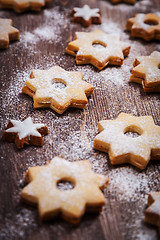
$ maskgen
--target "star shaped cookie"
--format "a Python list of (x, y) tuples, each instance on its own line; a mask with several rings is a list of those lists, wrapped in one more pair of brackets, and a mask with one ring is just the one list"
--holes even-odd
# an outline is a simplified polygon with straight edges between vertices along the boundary
[(22, 121), (14, 120), (10, 120), (10, 121), (7, 126), (7, 130), (5, 130), (2, 136), (3, 141), (14, 142), (19, 149), (24, 147), (24, 145), (29, 145), (29, 144), (37, 146), (42, 146), (44, 142), (43, 141), (42, 136), (48, 134), (48, 130), (46, 126), (43, 124), (34, 124), (32, 121), (31, 117), (28, 117), (28, 118), (21, 122)]
[(137, 57), (134, 62), (133, 64), (134, 68), (133, 67), (131, 78), (130, 76), (130, 81), (131, 81), (142, 84), (143, 88), (145, 92), (160, 92), (160, 52), (156, 51), (153, 51), (150, 56), (145, 56)]
[[(107, 34), (100, 30), (94, 30), (96, 31), (88, 32), (77, 32), (75, 35), (75, 40), (69, 43), (67, 49), (66, 47), (66, 52), (71, 55), (76, 56), (76, 62), (78, 65), (85, 64), (91, 64), (93, 65), (100, 70), (102, 69), (109, 64), (112, 65), (121, 65), (123, 64), (124, 56), (126, 56), (129, 54), (130, 48), (129, 44), (124, 42), (120, 41), (120, 37), (117, 35), (113, 35)], [(104, 47), (100, 48), (94, 47), (94, 44), (99, 44)]]
[(72, 21), (79, 23), (80, 23), (84, 26), (87, 27), (93, 23), (100, 24), (101, 22), (101, 16), (99, 8), (95, 8), (91, 9), (88, 5), (84, 5), (82, 8), (78, 8), (78, 7), (73, 8), (72, 17), (73, 15)]
[[(57, 66), (56, 66), (46, 70), (33, 70), (31, 74), (31, 78), (26, 81), (25, 85), (22, 89), (22, 92), (27, 94), (32, 97), (33, 97), (34, 101), (34, 108), (40, 108), (49, 107), (57, 112), (57, 113), (62, 114), (66, 109), (70, 107), (81, 108), (85, 108), (88, 101), (86, 96), (90, 96), (93, 92), (94, 86), (82, 80), (83, 76), (81, 72), (70, 72), (63, 69)], [(55, 83), (63, 84), (63, 88), (56, 87)]]
[(127, 29), (131, 31), (131, 36), (141, 38), (147, 41), (156, 40), (160, 40), (160, 13), (156, 12), (158, 13), (150, 13), (146, 14), (140, 13), (135, 15), (135, 17), (128, 19), (126, 26)]
[(19, 38), (19, 33), (18, 29), (17, 29), (13, 27), (12, 26), (12, 20), (10, 19), (6, 19), (0, 18), (0, 48), (8, 48), (9, 44), (9, 41), (18, 40)]
[[(26, 202), (31, 204), (38, 205), (39, 214), (41, 219), (44, 220), (52, 218), (60, 214), (62, 218), (74, 224), (78, 223), (84, 214), (86, 210), (96, 212), (101, 210), (103, 205), (105, 205), (105, 199), (103, 193), (100, 191), (108, 184), (108, 178), (102, 175), (94, 173), (91, 169), (91, 163), (87, 160), (80, 161), (74, 162), (69, 162), (59, 157), (54, 157), (47, 165), (43, 166), (38, 166), (29, 168), (27, 176), (29, 183), (21, 192), (21, 199)], [(58, 183), (62, 181), (70, 182), (75, 186), (71, 189), (59, 190)]]
[(159, 232), (160, 234), (160, 192), (151, 192), (148, 197), (148, 207), (145, 211), (145, 220), (146, 222), (156, 226), (158, 226)]
[[(95, 137), (94, 142), (94, 148), (108, 153), (110, 160), (113, 165), (118, 164), (129, 163), (143, 170), (147, 165), (150, 159), (160, 160), (160, 126), (155, 125), (152, 117), (150, 116), (135, 117), (125, 113), (120, 113), (116, 120), (109, 120), (99, 121), (98, 125), (100, 133)], [(133, 137), (126, 134), (135, 133), (139, 136)]]
[(0, 0), (0, 4), (2, 8), (11, 8), (15, 10), (15, 11), (19, 13), (23, 12), (27, 10), (40, 11), (43, 6), (45, 6), (46, 3), (52, 1), (50, 0)]
[(110, 0), (111, 2), (115, 4), (124, 2), (125, 3), (133, 4), (137, 1), (135, 0)]

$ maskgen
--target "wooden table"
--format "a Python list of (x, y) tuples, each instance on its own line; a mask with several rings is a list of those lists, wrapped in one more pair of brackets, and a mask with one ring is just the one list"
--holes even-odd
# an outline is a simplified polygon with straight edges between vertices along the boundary
[[(115, 167), (111, 165), (107, 154), (97, 151), (93, 149), (93, 141), (98, 131), (98, 121), (104, 119), (115, 119), (121, 111), (137, 116), (152, 115), (156, 125), (160, 125), (160, 100), (159, 93), (145, 94), (141, 85), (129, 82), (130, 72), (134, 58), (139, 55), (148, 55), (155, 50), (160, 50), (158, 42), (147, 43), (142, 40), (131, 38), (130, 33), (126, 31), (125, 24), (128, 18), (139, 12), (157, 11), (160, 7), (160, 0), (142, 0), (133, 5), (121, 4), (113, 5), (108, 1), (77, 1), (58, 0), (47, 5), (40, 13), (29, 12), (22, 14), (18, 14), (13, 11), (1, 10), (0, 17), (13, 19), (13, 25), (20, 30), (20, 40), (10, 44), (9, 49), (0, 52), (1, 105), (1, 137), (9, 119), (23, 120), (30, 115), (35, 122), (44, 122), (48, 126), (50, 134), (44, 137), (45, 143), (43, 147), (28, 146), (21, 150), (17, 150), (14, 143), (1, 142), (0, 193), (0, 240), (19, 239), (35, 240), (62, 239), (84, 239), (91, 240), (96, 239), (123, 240), (141, 239), (154, 240), (158, 239), (158, 233), (156, 228), (144, 223), (144, 211), (147, 205), (147, 198), (150, 191), (160, 191), (160, 163), (156, 161), (150, 162), (145, 170), (141, 171), (128, 164)], [(88, 159), (93, 163), (93, 170), (99, 173), (106, 174), (110, 179), (110, 184), (104, 192), (106, 199), (106, 205), (101, 213), (97, 215), (85, 214), (80, 224), (75, 227), (59, 218), (52, 221), (43, 223), (39, 221), (37, 209), (20, 202), (20, 192), (25, 185), (24, 174), (28, 167), (44, 164), (57, 155), (70, 161)], [(95, 88), (94, 92), (84, 110), (74, 109), (68, 109), (64, 114), (59, 115), (50, 109), (33, 110), (33, 101), (30, 97), (23, 94), (21, 90), (32, 69), (46, 69), (56, 64), (67, 70), (77, 70), (82, 72), (86, 81), (93, 84)], [(108, 33), (119, 33), (123, 41), (131, 43), (131, 51), (121, 67), (107, 67), (100, 72), (90, 65), (80, 66), (75, 65), (75, 58), (65, 54), (65, 48), (74, 35), (75, 31), (91, 31), (98, 27)], [(80, 24), (70, 23), (70, 12), (74, 6), (83, 6), (86, 2), (92, 7), (99, 7), (102, 13), (103, 25), (93, 25), (84, 29)]]

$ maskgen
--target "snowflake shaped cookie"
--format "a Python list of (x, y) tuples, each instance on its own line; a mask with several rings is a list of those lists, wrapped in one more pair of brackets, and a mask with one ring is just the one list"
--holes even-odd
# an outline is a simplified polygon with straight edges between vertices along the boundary
[(27, 10), (40, 11), (41, 9), (45, 4), (46, 3), (52, 1), (50, 0), (0, 0), (0, 5), (4, 8), (11, 8), (15, 10), (15, 11), (19, 13), (23, 12)]
[[(118, 164), (129, 163), (143, 170), (147, 165), (150, 159), (160, 160), (160, 126), (155, 125), (152, 117), (150, 116), (135, 117), (128, 114), (122, 113), (114, 120), (108, 120), (100, 121), (98, 125), (99, 127), (100, 134), (98, 134), (94, 140), (94, 148), (108, 153), (110, 160), (113, 165)], [(132, 137), (128, 135), (130, 133), (137, 133), (138, 137)]]
[(131, 77), (130, 78), (131, 81), (142, 84), (143, 88), (145, 92), (160, 92), (160, 52), (156, 51), (155, 51), (149, 56), (141, 56), (136, 58), (133, 64), (134, 68), (133, 68)]
[(72, 21), (79, 23), (80, 23), (84, 26), (87, 27), (93, 23), (100, 24), (101, 24), (101, 17), (100, 10), (98, 8), (94, 8), (92, 9), (87, 5), (85, 5), (81, 8), (76, 7), (74, 8), (72, 13), (73, 17)]
[(124, 2), (125, 3), (133, 4), (137, 1), (135, 0), (110, 0), (111, 2), (115, 4)]
[(146, 222), (156, 226), (158, 226), (159, 232), (160, 234), (160, 192), (151, 192), (148, 197), (148, 207), (145, 211), (145, 220)]
[(146, 14), (140, 13), (141, 14), (136, 14), (135, 17), (128, 19), (126, 26), (127, 29), (131, 31), (131, 36), (141, 38), (147, 41), (156, 40), (160, 40), (160, 13), (156, 12), (158, 13), (150, 13)]
[(9, 44), (9, 41), (16, 40), (20, 39), (19, 38), (19, 33), (18, 29), (17, 29), (13, 27), (12, 26), (12, 20), (10, 19), (6, 19), (0, 18), (0, 48), (8, 48)]
[[(101, 189), (105, 187), (108, 182), (108, 178), (102, 175), (94, 173), (91, 169), (91, 163), (87, 160), (80, 161), (74, 162), (69, 162), (59, 157), (54, 157), (48, 165), (42, 166), (38, 166), (29, 168), (27, 176), (29, 183), (21, 192), (21, 199), (28, 203), (34, 204), (38, 204), (39, 215), (42, 220), (50, 219), (60, 214), (62, 218), (74, 224), (78, 223), (84, 214), (86, 210), (95, 211), (100, 211), (105, 203), (105, 199), (103, 193), (102, 195)], [(71, 189), (61, 190), (57, 187), (59, 182), (63, 181), (71, 182), (75, 186)]]
[[(85, 108), (88, 101), (86, 96), (90, 96), (93, 92), (94, 86), (82, 80), (83, 76), (81, 72), (70, 72), (63, 69), (57, 66), (56, 66), (46, 70), (33, 70), (31, 74), (31, 78), (25, 82), (25, 86), (22, 89), (23, 93), (25, 93), (34, 98), (34, 108), (40, 108), (49, 107), (51, 108), (60, 114), (62, 114), (66, 109), (70, 107), (81, 108)], [(61, 83), (63, 88), (59, 87)]]
[(5, 141), (11, 142), (15, 142), (16, 145), (19, 149), (24, 147), (24, 145), (29, 145), (29, 144), (37, 146), (42, 146), (44, 142), (43, 141), (42, 136), (48, 134), (48, 130), (46, 126), (43, 124), (34, 124), (32, 121), (31, 117), (28, 117), (28, 118), (21, 122), (22, 121), (14, 120), (10, 120), (10, 121), (7, 126), (7, 130), (4, 131), (2, 138)]
[[(75, 40), (69, 43), (67, 49), (66, 47), (66, 52), (71, 55), (76, 56), (76, 62), (78, 65), (83, 64), (91, 64), (93, 65), (100, 70), (102, 69), (109, 64), (112, 65), (121, 65), (123, 64), (124, 56), (126, 56), (129, 54), (130, 48), (129, 44), (124, 42), (120, 41), (120, 37), (117, 35), (113, 35), (107, 34), (100, 30), (94, 30), (96, 31), (88, 32), (77, 32), (75, 35)], [(104, 47), (100, 48), (94, 47), (94, 44), (99, 44)]]

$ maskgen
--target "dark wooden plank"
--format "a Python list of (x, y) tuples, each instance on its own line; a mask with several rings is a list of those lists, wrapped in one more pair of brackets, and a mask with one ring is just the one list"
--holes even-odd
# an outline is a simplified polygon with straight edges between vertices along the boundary
[[(9, 119), (24, 119), (28, 115), (38, 122), (45, 122), (49, 128), (50, 134), (45, 137), (45, 144), (41, 149), (30, 146), (18, 151), (13, 143), (9, 144), (1, 141), (0, 194), (0, 239), (4, 240), (13, 239), (32, 239), (79, 240), (108, 239), (112, 240), (121, 239), (129, 240), (136, 239), (158, 239), (158, 234), (155, 228), (144, 223), (144, 210), (146, 206), (148, 192), (160, 190), (160, 165), (158, 161), (150, 162), (146, 170), (141, 172), (129, 165), (115, 167), (111, 165), (107, 154), (93, 150), (93, 140), (98, 132), (98, 121), (104, 119), (114, 119), (122, 111), (138, 116), (143, 115), (152, 115), (156, 124), (160, 125), (160, 99), (157, 93), (148, 94), (144, 93), (141, 86), (134, 83), (129, 83), (130, 72), (134, 58), (138, 55), (149, 55), (153, 50), (160, 50), (158, 42), (146, 43), (142, 40), (132, 39), (129, 33), (125, 31), (125, 24), (128, 18), (139, 12), (157, 11), (160, 7), (159, 0), (139, 0), (134, 6), (123, 4), (113, 5), (108, 1), (71, 1), (53, 1), (39, 13), (28, 12), (23, 14), (17, 14), (13, 11), (1, 10), (0, 17), (12, 18), (15, 26), (20, 30), (21, 36), (20, 41), (11, 43), (8, 49), (0, 52), (1, 112), (1, 135), (6, 126)], [(93, 169), (97, 172), (108, 175), (110, 179), (109, 187), (104, 192), (106, 199), (106, 205), (101, 214), (97, 215), (86, 214), (79, 225), (74, 227), (60, 219), (45, 223), (39, 221), (37, 209), (20, 203), (20, 192), (24, 185), (24, 172), (31, 166), (44, 164), (56, 155), (63, 157), (71, 161), (77, 160), (88, 159), (93, 163)], [(65, 69), (82, 71), (85, 80), (95, 85), (95, 90), (85, 110), (71, 109), (67, 110), (62, 116), (49, 109), (33, 110), (33, 100), (21, 93), (21, 89), (31, 70), (35, 68), (46, 69), (53, 65), (59, 65)], [(93, 66), (76, 66), (74, 57), (65, 54), (65, 48), (74, 35), (75, 31), (90, 31), (99, 28), (109, 33), (120, 33), (122, 40), (131, 43), (131, 53), (125, 60), (122, 67), (108, 67), (99, 73)], [(78, 24), (70, 23), (70, 12), (74, 6), (82, 6), (87, 3), (92, 7), (99, 7), (103, 17), (103, 23), (99, 26), (92, 25), (87, 29)]]

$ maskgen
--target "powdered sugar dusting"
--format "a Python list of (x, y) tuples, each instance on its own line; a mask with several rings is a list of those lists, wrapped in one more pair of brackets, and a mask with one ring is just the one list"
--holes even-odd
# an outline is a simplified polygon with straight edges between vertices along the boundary
[(27, 31), (21, 34), (21, 40), (24, 46), (33, 45), (42, 40), (51, 43), (53, 42), (56, 43), (60, 41), (62, 36), (61, 34), (65, 26), (65, 19), (64, 14), (61, 14), (57, 6), (54, 9), (50, 10), (44, 10), (43, 15), (44, 13), (44, 18), (45, 20), (43, 24), (36, 28), (31, 32), (29, 32)]
[(108, 189), (112, 195), (113, 194), (116, 192), (118, 192), (118, 198), (121, 200), (134, 201), (139, 198), (142, 198), (143, 196), (143, 200), (145, 203), (149, 192), (149, 187), (148, 185), (149, 179), (146, 175), (145, 173), (141, 173), (134, 171), (134, 170), (127, 167), (121, 167), (111, 170), (108, 174), (110, 182), (109, 189)]
[[(10, 48), (1, 54), (6, 57), (6, 61), (12, 61), (11, 67), (6, 68), (4, 64), (1, 69), (2, 84), (1, 101), (1, 112), (4, 117), (0, 122), (2, 133), (10, 119), (24, 120), (27, 116), (31, 116), (34, 122), (41, 122), (46, 124), (49, 129), (49, 133), (44, 140), (45, 142), (42, 148), (33, 147), (31, 146), (20, 151), (14, 148), (14, 144), (5, 143), (4, 153), (1, 157), (1, 168), (6, 170), (8, 181), (4, 180), (2, 186), (3, 190), (2, 194), (6, 194), (8, 187), (6, 183), (11, 179), (12, 192), (10, 193), (11, 199), (8, 200), (8, 205), (1, 226), (0, 238), (5, 239), (19, 239), (30, 238), (30, 233), (36, 238), (43, 233), (47, 239), (50, 230), (54, 234), (57, 239), (70, 228), (61, 220), (57, 220), (53, 222), (45, 224), (39, 222), (38, 217), (37, 209), (20, 203), (20, 193), (22, 189), (27, 184), (24, 181), (24, 173), (30, 166), (43, 165), (55, 156), (59, 156), (63, 157), (69, 161), (73, 161), (87, 159), (91, 162), (93, 171), (109, 176), (110, 181), (108, 186), (104, 192), (106, 197), (106, 202), (116, 202), (112, 209), (106, 204), (112, 215), (105, 213), (105, 207), (102, 212), (113, 220), (113, 210), (118, 206), (123, 216), (116, 215), (122, 221), (116, 221), (122, 236), (126, 234), (123, 239), (150, 240), (157, 240), (156, 228), (144, 224), (144, 210), (146, 206), (148, 192), (159, 190), (159, 165), (156, 161), (150, 162), (145, 171), (141, 172), (129, 164), (115, 167), (110, 164), (108, 154), (94, 150), (93, 145), (93, 141), (98, 132), (97, 121), (105, 119), (115, 119), (120, 112), (123, 111), (136, 115), (145, 115), (150, 113), (160, 126), (159, 113), (159, 104), (158, 95), (154, 94), (144, 94), (139, 87), (134, 87), (129, 83), (130, 71), (133, 68), (132, 63), (136, 56), (141, 56), (148, 55), (154, 50), (160, 50), (160, 46), (156, 43), (144, 44), (140, 40), (130, 39), (130, 34), (125, 32), (125, 19), (121, 24), (116, 13), (117, 8), (122, 14), (128, 13), (128, 17), (132, 17), (137, 12), (149, 9), (153, 10), (155, 4), (150, 0), (144, 0), (142, 1), (136, 1), (135, 5), (120, 4), (114, 5), (107, 1), (102, 1), (105, 7), (104, 11), (109, 10), (114, 11), (108, 14), (101, 25), (92, 25), (84, 31), (92, 31), (98, 28), (109, 34), (117, 33), (121, 36), (122, 40), (131, 44), (131, 53), (124, 61), (122, 67), (108, 66), (103, 71), (98, 71), (92, 65), (78, 66), (75, 63), (75, 59), (69, 56), (65, 55), (65, 48), (71, 39), (68, 39), (71, 31), (81, 31), (81, 28), (78, 29), (70, 23), (70, 10), (67, 5), (60, 8), (56, 7), (46, 8), (37, 14), (27, 13), (22, 16), (32, 18), (33, 22), (29, 27), (26, 23), (25, 31), (20, 33), (20, 41), (10, 44)], [(50, 109), (33, 110), (33, 100), (22, 93), (22, 87), (33, 69), (48, 69), (54, 65), (58, 65), (66, 70), (83, 72), (83, 80), (84, 80), (94, 85), (95, 89), (93, 94), (84, 110), (74, 109), (70, 109), (60, 116)], [(72, 234), (78, 236), (80, 228), (85, 226), (87, 232), (94, 230), (99, 217), (94, 217), (93, 221), (83, 219), (80, 227), (72, 229)], [(0, 11), (0, 15), (4, 17), (10, 17), (11, 11)], [(12, 173), (8, 172), (8, 163), (14, 170), (15, 178), (12, 182)], [(13, 12), (13, 18), (17, 18), (16, 27), (18, 29), (18, 19), (23, 15), (17, 15)], [(14, 157), (8, 160), (8, 151), (12, 151)], [(43, 22), (34, 21), (41, 14)], [(43, 50), (40, 47), (42, 41), (44, 45)], [(69, 231), (66, 236), (69, 238), (71, 233)], [(114, 19), (109, 18), (113, 15), (115, 15)], [(12, 59), (14, 53), (15, 63)], [(67, 35), (67, 39), (61, 39)], [(65, 14), (69, 15), (65, 19)], [(53, 0), (51, 4), (55, 4)], [(102, 13), (104, 9), (100, 9)]]

